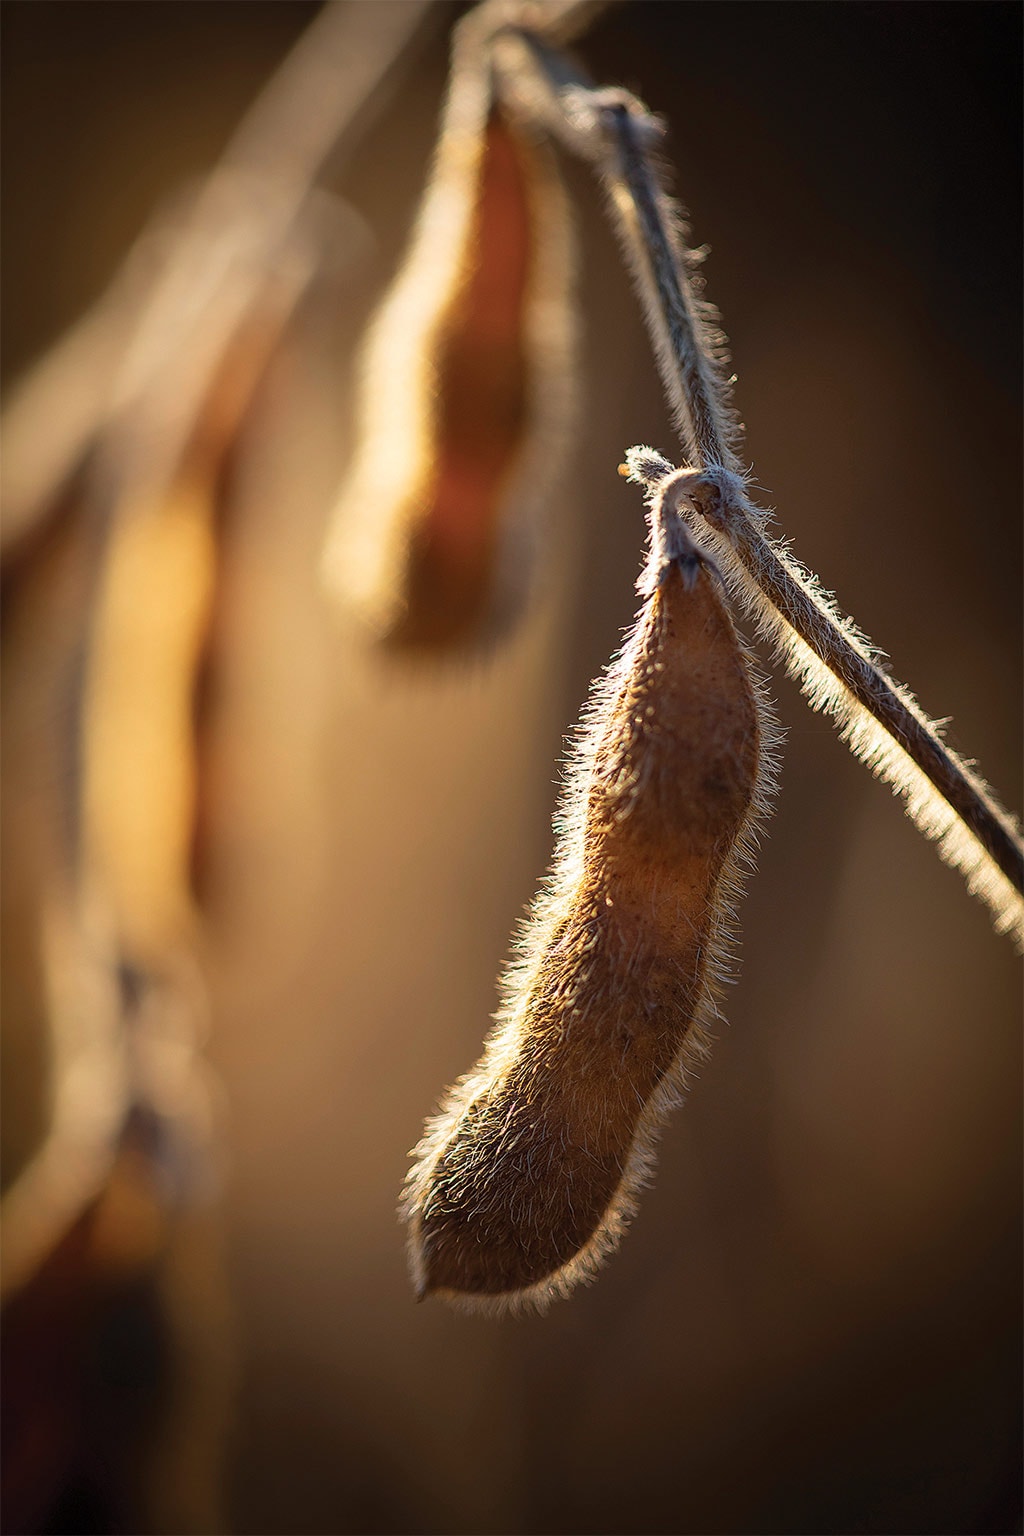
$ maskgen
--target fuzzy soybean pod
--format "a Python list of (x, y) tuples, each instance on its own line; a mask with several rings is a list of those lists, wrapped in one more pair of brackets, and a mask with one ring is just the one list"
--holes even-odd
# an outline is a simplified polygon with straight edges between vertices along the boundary
[(652, 511), (652, 551), (640, 587), (645, 601), (621, 654), (594, 689), (559, 815), (560, 844), (553, 871), (519, 937), (519, 958), (505, 978), (503, 1007), (479, 1065), (454, 1086), (418, 1148), (404, 1195), (415, 1289), (486, 1309), (545, 1305), (591, 1274), (616, 1245), (650, 1169), (657, 1128), (680, 1092), (686, 1068), (702, 1055), (716, 1004), (739, 872), (750, 852), (750, 834), (763, 806), (773, 728), (765, 700), (729, 614), (720, 577), (677, 515), (656, 499)]
[(372, 639), (391, 650), (424, 655), (486, 648), (515, 624), (532, 597), (546, 541), (551, 484), (557, 479), (571, 415), (574, 335), (571, 301), (571, 233), (566, 199), (551, 150), (536, 134), (493, 101), (491, 76), (475, 32), (459, 29), (439, 144), (408, 255), (370, 330), (362, 367), (354, 450), (328, 536), (323, 565), (327, 588)]

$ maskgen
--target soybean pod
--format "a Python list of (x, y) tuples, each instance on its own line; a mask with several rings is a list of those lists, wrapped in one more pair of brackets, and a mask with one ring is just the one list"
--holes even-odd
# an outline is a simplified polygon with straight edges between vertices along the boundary
[(558, 817), (559, 848), (551, 875), (519, 937), (519, 957), (505, 977), (503, 1004), (479, 1065), (454, 1086), (417, 1149), (404, 1200), (415, 1289), (479, 1306), (543, 1305), (592, 1274), (622, 1234), (652, 1163), (654, 1139), (692, 1064), (704, 1051), (724, 965), (738, 880), (770, 782), (775, 725), (728, 610), (719, 574), (677, 514), (654, 499), (651, 554), (639, 587), (645, 600), (623, 650), (593, 692)]
[(453, 70), (431, 177), (423, 198), (409, 252), (370, 329), (363, 361), (355, 446), (329, 532), (323, 567), (328, 589), (376, 643), (401, 653), (439, 654), (485, 648), (515, 625), (532, 598), (544, 546), (551, 485), (558, 478), (572, 407), (574, 325), (571, 301), (572, 239), (566, 198), (551, 149), (525, 122), (495, 101), (491, 76), (474, 31), (458, 31), (453, 52)]

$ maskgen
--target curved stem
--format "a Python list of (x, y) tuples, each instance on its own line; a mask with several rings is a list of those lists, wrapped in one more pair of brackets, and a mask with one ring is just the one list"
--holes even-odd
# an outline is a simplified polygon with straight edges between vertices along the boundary
[[(1024, 947), (1024, 845), (1015, 821), (1001, 808), (981, 778), (951, 749), (908, 691), (889, 677), (863, 636), (784, 548), (763, 533), (764, 514), (746, 498), (735, 448), (739, 432), (729, 407), (729, 384), (722, 367), (723, 341), (714, 311), (699, 298), (690, 275), (696, 259), (688, 248), (682, 212), (665, 192), (654, 157), (663, 128), (629, 92), (597, 89), (571, 62), (535, 37), (521, 32), (496, 55), (503, 84), (533, 110), (568, 148), (594, 164), (605, 186), (618, 235), (635, 278), (656, 358), (688, 462), (700, 473), (690, 486), (701, 494), (683, 498), (715, 528), (722, 563), (733, 590), (815, 706), (833, 714), (852, 749), (903, 796), (912, 819), (992, 910), (997, 930), (1014, 933)], [(637, 471), (637, 450), (633, 475), (656, 490), (661, 479)]]

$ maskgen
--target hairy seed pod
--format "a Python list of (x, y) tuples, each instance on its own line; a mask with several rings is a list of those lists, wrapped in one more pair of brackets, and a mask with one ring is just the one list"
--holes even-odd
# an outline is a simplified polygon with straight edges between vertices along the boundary
[(569, 276), (568, 209), (551, 151), (490, 101), (490, 81), (465, 33), (456, 45), (451, 86), (431, 181), (426, 191), (410, 253), (373, 326), (366, 351), (355, 455), (342, 492), (325, 556), (326, 583), (379, 641), (408, 650), (457, 648), (491, 640), (518, 617), (531, 586), (539, 521), (567, 425), (572, 338), (567, 296)]
[(666, 521), (655, 508), (651, 559), (641, 585), (645, 602), (621, 655), (596, 688), (563, 805), (556, 867), (520, 937), (520, 959), (506, 978), (503, 1007), (480, 1064), (455, 1086), (420, 1144), (404, 1197), (414, 1282), (420, 1295), (434, 1291), (475, 1305), (544, 1304), (593, 1272), (619, 1238), (651, 1162), (656, 1130), (682, 1085), (684, 1068), (703, 1051), (738, 873), (753, 823), (764, 806), (765, 752), (774, 728), (725, 604), (720, 578), (675, 513)]

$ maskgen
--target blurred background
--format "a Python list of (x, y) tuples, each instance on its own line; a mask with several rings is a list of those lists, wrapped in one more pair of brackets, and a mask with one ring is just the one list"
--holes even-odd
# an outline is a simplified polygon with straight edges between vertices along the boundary
[[(484, 660), (407, 661), (378, 653), (331, 611), (316, 570), (333, 500), (350, 451), (357, 343), (402, 254), (428, 164), (458, 7), (439, 4), (332, 191), (322, 269), (300, 294), (231, 449), (231, 496), (217, 526), (217, 574), (203, 694), (198, 958), (217, 1147), (173, 1231), (144, 1241), (138, 1184), (122, 1178), (119, 1274), (161, 1274), (155, 1303), (119, 1281), (96, 1311), (89, 1259), (8, 1302), (8, 1529), (269, 1532), (999, 1532), (1020, 1530), (1021, 1070), (1019, 965), (980, 907), (782, 675), (772, 678), (787, 736), (779, 801), (742, 912), (742, 972), (708, 1066), (664, 1136), (659, 1172), (628, 1238), (595, 1285), (540, 1318), (487, 1320), (413, 1302), (394, 1208), (411, 1147), (444, 1086), (477, 1059), (512, 929), (547, 863), (561, 740), (634, 610), (643, 507), (614, 469), (631, 442), (675, 448), (636, 305), (586, 171), (564, 166), (578, 221), (583, 352), (578, 430), (569, 450), (546, 583), (526, 621)], [(629, 1), (603, 14), (576, 48), (596, 78), (632, 87), (671, 124), (667, 151), (729, 335), (754, 475), (800, 557), (821, 576), (1012, 809), (1020, 807), (1020, 9), (1006, 4), (712, 5)], [(4, 375), (9, 386), (101, 296), (155, 208), (212, 167), (240, 116), (319, 7), (304, 3), (12, 3), (3, 7)], [(51, 834), (74, 772), (66, 691), (91, 614), (91, 542), (34, 545), (11, 562), (5, 586), (5, 921), (11, 946), (5, 1012), (5, 1177), (12, 1185), (47, 1136), (47, 990), (33, 969), (47, 891), (66, 877)], [(139, 1006), (122, 966), (119, 1008)]]

